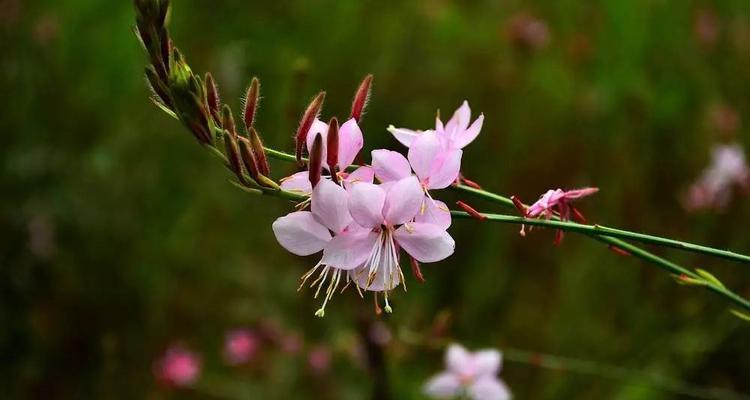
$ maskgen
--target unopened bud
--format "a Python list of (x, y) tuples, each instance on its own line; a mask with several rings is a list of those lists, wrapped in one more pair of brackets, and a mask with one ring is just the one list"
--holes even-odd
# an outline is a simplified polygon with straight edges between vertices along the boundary
[(205, 81), (206, 99), (209, 111), (216, 124), (221, 126), (222, 120), (220, 113), (220, 98), (216, 84), (216, 83), (213, 77), (210, 73), (205, 73)]
[(270, 167), (266, 156), (264, 147), (261, 139), (259, 134), (255, 129), (251, 127), (248, 133), (252, 151), (258, 166), (259, 171), (262, 175), (269, 176), (270, 174)]
[(351, 114), (351, 118), (355, 118), (355, 121), (359, 123), (362, 117), (365, 108), (369, 100), (370, 95), (373, 76), (371, 73), (364, 78), (359, 87), (355, 95), (352, 105)]
[(299, 126), (295, 135), (296, 147), (296, 157), (298, 165), (303, 166), (302, 159), (303, 150), (305, 146), (307, 138), (307, 135), (313, 123), (321, 111), (326, 92), (320, 92), (308, 106), (302, 118)]
[(259, 170), (257, 165), (257, 161), (251, 149), (250, 141), (243, 137), (238, 137), (239, 148), (242, 161), (249, 175), (257, 182), (259, 181)]
[(225, 104), (222, 110), (222, 122), (221, 124), (223, 128), (229, 132), (232, 136), (237, 137), (236, 126), (232, 113), (231, 108)]
[(516, 209), (525, 217), (527, 216), (528, 208), (517, 196), (511, 196), (511, 199)]
[(425, 279), (421, 271), (420, 266), (418, 261), (412, 257), (410, 257), (411, 269), (413, 274), (415, 278), (418, 282), (423, 283), (425, 282)]
[(226, 150), (226, 154), (229, 162), (229, 166), (232, 171), (236, 174), (240, 181), (244, 183), (244, 178), (242, 174), (241, 159), (240, 160), (239, 150), (237, 142), (234, 137), (230, 134), (225, 134), (224, 138)]
[(475, 209), (464, 202), (462, 201), (457, 201), (456, 204), (465, 211), (472, 217), (481, 221), (485, 220), (487, 217), (479, 212)]
[(249, 134), (249, 132), (253, 125), (257, 108), (259, 103), (260, 87), (259, 80), (255, 77), (251, 79), (251, 83), (246, 93), (245, 101), (245, 105), (243, 113), (243, 119), (245, 127)]
[(330, 121), (327, 136), (327, 143), (326, 147), (327, 151), (327, 164), (333, 180), (336, 183), (338, 183), (338, 179), (336, 174), (338, 161), (339, 139), (339, 126), (338, 121), (334, 116)]
[(317, 134), (314, 140), (310, 155), (309, 163), (308, 167), (309, 171), (309, 179), (311, 183), (313, 188), (317, 185), (321, 178), (322, 158), (322, 152), (323, 148), (322, 137), (320, 134)]
[(166, 106), (170, 109), (172, 109), (173, 105), (168, 92), (168, 88), (164, 82), (160, 78), (156, 70), (153, 66), (148, 66), (145, 70), (145, 74), (148, 82), (153, 92), (160, 102)]
[(587, 222), (586, 218), (583, 215), (578, 209), (572, 206), (571, 205), (572, 216), (574, 221), (581, 224), (586, 224)]

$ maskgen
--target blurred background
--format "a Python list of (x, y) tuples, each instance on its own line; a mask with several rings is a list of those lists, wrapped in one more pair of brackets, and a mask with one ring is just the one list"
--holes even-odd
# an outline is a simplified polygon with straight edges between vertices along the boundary
[[(730, 315), (726, 302), (706, 292), (676, 285), (669, 276), (632, 258), (618, 256), (597, 243), (569, 234), (559, 248), (552, 245), (553, 231), (535, 231), (521, 239), (516, 226), (454, 220), (457, 253), (443, 262), (422, 266), (427, 282), (420, 286), (407, 274), (410, 292), (393, 295), (394, 315), (375, 318), (371, 298), (364, 302), (351, 290), (335, 298), (323, 320), (312, 316), (318, 305), (308, 290), (296, 292), (299, 276), (316, 262), (286, 253), (272, 237), (271, 222), (292, 208), (281, 200), (247, 195), (228, 183), (230, 176), (181, 125), (150, 104), (142, 70), (147, 61), (133, 33), (134, 13), (131, 1), (72, 0), (0, 0), (0, 271), (0, 397), (59, 399), (180, 398), (209, 399), (222, 398), (419, 399), (423, 382), (442, 368), (442, 343), (456, 339), (470, 348), (497, 347), (507, 355), (501, 375), (518, 399), (628, 399), (737, 398), (736, 393), (750, 393), (750, 325)], [(301, 112), (317, 90), (328, 90), (323, 117), (346, 116), (357, 84), (368, 72), (375, 75), (373, 94), (363, 125), (366, 159), (373, 148), (404, 149), (384, 130), (389, 125), (430, 129), (437, 109), (447, 116), (465, 99), (487, 118), (481, 136), (466, 149), (462, 172), (489, 190), (531, 201), (549, 188), (601, 187), (600, 193), (578, 204), (590, 221), (749, 253), (750, 241), (745, 229), (750, 212), (743, 190), (734, 187), (726, 205), (692, 208), (687, 193), (711, 162), (711, 148), (725, 142), (746, 147), (750, 107), (750, 3), (742, 0), (711, 1), (615, 0), (589, 1), (280, 1), (174, 1), (171, 24), (173, 38), (196, 72), (213, 71), (225, 102), (240, 110), (240, 98), (252, 75), (261, 78), (263, 99), (256, 124), (270, 147), (293, 151), (291, 138)], [(708, 269), (744, 296), (750, 296), (750, 272), (745, 266), (674, 251), (653, 250), (685, 265)], [(177, 353), (191, 382), (184, 387), (162, 376), (163, 357)], [(232, 360), (224, 346), (233, 333), (244, 332), (245, 358)], [(272, 164), (275, 179), (295, 172), (291, 164)], [(464, 198), (479, 210), (500, 211), (495, 205)], [(439, 194), (451, 205), (460, 198), (445, 190)]]

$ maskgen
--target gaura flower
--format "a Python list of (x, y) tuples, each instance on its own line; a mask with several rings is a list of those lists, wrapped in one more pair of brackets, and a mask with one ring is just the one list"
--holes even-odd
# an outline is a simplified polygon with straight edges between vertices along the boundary
[(350, 271), (351, 277), (359, 287), (369, 291), (384, 292), (386, 312), (392, 312), (388, 299), (388, 293), (403, 281), (403, 274), (399, 265), (399, 249), (403, 248), (410, 256), (421, 262), (434, 262), (442, 260), (454, 252), (455, 242), (443, 227), (431, 223), (413, 222), (424, 199), (424, 195), (417, 178), (412, 175), (385, 186), (366, 183), (355, 184), (351, 189), (348, 200), (348, 209), (355, 223), (363, 229), (351, 229), (334, 237), (325, 248), (323, 260), (329, 265), (335, 265)]
[(238, 329), (227, 332), (225, 336), (224, 349), (224, 359), (231, 365), (237, 365), (245, 363), (254, 357), (260, 347), (260, 338), (253, 332), (247, 329)]
[(445, 149), (460, 150), (469, 144), (477, 137), (481, 130), (484, 118), (482, 113), (470, 126), (471, 118), (471, 111), (468, 102), (464, 101), (462, 105), (455, 111), (451, 119), (444, 125), (438, 116), (436, 119), (436, 125), (435, 130), (429, 130), (421, 131), (402, 128), (396, 128), (392, 125), (388, 127), (388, 131), (392, 133), (396, 139), (407, 147), (411, 147), (414, 140), (424, 134), (431, 133), (435, 133), (440, 140)]
[[(337, 166), (340, 171), (344, 170), (353, 163), (357, 155), (362, 148), (364, 143), (363, 134), (354, 118), (351, 118), (342, 124), (338, 131), (339, 136), (338, 141), (338, 157)], [(323, 161), (327, 159), (327, 139), (329, 128), (328, 124), (316, 119), (313, 123), (307, 135), (307, 144), (308, 152), (312, 151), (313, 144), (315, 137), (320, 133), (323, 145), (322, 156)], [(328, 170), (327, 164), (323, 162), (323, 169)]]
[[(309, 179), (309, 171), (302, 171), (282, 179), (280, 185), (282, 189), (306, 195), (310, 195), (313, 191), (311, 183)], [(349, 189), (351, 185), (362, 182), (372, 183), (374, 179), (374, 170), (369, 166), (361, 166), (350, 173), (343, 171), (338, 173), (345, 189)], [(322, 176), (323, 179), (330, 179), (330, 176)]]
[(332, 297), (343, 277), (348, 282), (350, 277), (344, 272), (353, 269), (359, 266), (341, 262), (339, 255), (341, 243), (335, 239), (366, 232), (367, 230), (354, 223), (348, 209), (348, 201), (349, 195), (345, 189), (329, 180), (321, 180), (311, 193), (311, 211), (298, 211), (279, 218), (273, 223), (272, 228), (280, 245), (295, 255), (306, 256), (324, 251), (322, 259), (312, 268), (302, 276), (300, 290), (312, 275), (319, 271), (318, 277), (311, 283), (311, 287), (317, 285), (317, 289), (314, 297), (317, 298), (326, 282), (328, 283), (322, 307), (316, 311), (315, 315), (321, 317), (325, 315), (325, 306)]
[(501, 366), (501, 353), (496, 350), (482, 350), (472, 353), (467, 351), (462, 345), (452, 344), (447, 349), (445, 359), (446, 370), (434, 376), (425, 384), (424, 389), (425, 394), (431, 397), (441, 399), (465, 396), (473, 400), (506, 400), (512, 398), (509, 389), (497, 376)]
[[(585, 218), (575, 207), (570, 204), (571, 201), (586, 197), (598, 192), (598, 188), (591, 187), (566, 191), (561, 189), (549, 190), (545, 193), (534, 203), (529, 208), (522, 205), (515, 195), (513, 198), (514, 202), (521, 213), (527, 218), (541, 218), (550, 219), (554, 216), (558, 216), (560, 220), (567, 221), (571, 219), (571, 215), (577, 222), (585, 223)], [(555, 244), (559, 244), (563, 237), (563, 230), (557, 230), (555, 240)], [(525, 226), (522, 225), (521, 232), (521, 236), (525, 235)]]
[(191, 351), (180, 345), (173, 345), (167, 349), (165, 353), (154, 365), (154, 373), (159, 381), (171, 387), (190, 387), (198, 378), (201, 371), (201, 361), (199, 357)]
[(705, 169), (697, 181), (690, 186), (684, 204), (686, 209), (690, 211), (712, 208), (718, 210), (724, 209), (729, 204), (733, 185), (742, 188), (747, 188), (750, 181), (750, 170), (746, 162), (744, 151), (740, 145), (734, 144), (716, 145), (712, 150), (711, 164)]

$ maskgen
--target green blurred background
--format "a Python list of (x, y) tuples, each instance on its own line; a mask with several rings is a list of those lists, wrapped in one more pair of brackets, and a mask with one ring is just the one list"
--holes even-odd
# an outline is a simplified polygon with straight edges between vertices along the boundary
[[(373, 312), (352, 290), (334, 299), (324, 320), (312, 316), (317, 306), (309, 291), (296, 292), (298, 277), (316, 261), (292, 256), (276, 244), (270, 222), (292, 208), (281, 200), (251, 196), (229, 185), (229, 175), (182, 127), (150, 104), (142, 70), (147, 61), (131, 30), (135, 15), (130, 1), (74, 0), (0, 0), (0, 285), (0, 397), (57, 399), (118, 398), (288, 398), (365, 399), (384, 383), (362, 361), (358, 331)], [(438, 108), (447, 116), (465, 99), (487, 116), (482, 134), (466, 151), (462, 171), (490, 190), (531, 200), (550, 187), (599, 186), (602, 192), (580, 204), (591, 221), (750, 252), (745, 223), (750, 209), (741, 195), (723, 212), (689, 214), (680, 206), (680, 196), (708, 162), (711, 144), (731, 136), (745, 144), (745, 127), (730, 120), (746, 121), (750, 108), (750, 3), (743, 0), (709, 1), (621, 0), (595, 1), (302, 1), (176, 0), (172, 11), (172, 36), (196, 72), (213, 71), (225, 101), (237, 111), (241, 94), (253, 75), (261, 78), (263, 98), (257, 124), (269, 146), (292, 151), (291, 135), (307, 102), (320, 88), (329, 92), (323, 116), (346, 116), (353, 92), (365, 73), (375, 74), (373, 97), (363, 124), (367, 151), (383, 147), (403, 149), (384, 129), (388, 124), (429, 129)], [(442, 367), (442, 349), (431, 344), (436, 334), (476, 347), (510, 349), (501, 375), (518, 399), (658, 399), (691, 398), (665, 389), (674, 381), (750, 393), (750, 325), (728, 314), (726, 303), (706, 292), (676, 285), (668, 276), (632, 258), (619, 257), (596, 243), (570, 234), (559, 248), (552, 246), (552, 232), (536, 231), (521, 239), (517, 227), (454, 220), (457, 253), (446, 261), (422, 267), (428, 282), (420, 286), (409, 276), (409, 292), (394, 295), (394, 315), (382, 319), (394, 338), (383, 348), (389, 389), (394, 399), (421, 398), (420, 385)], [(304, 353), (286, 355), (269, 343), (252, 365), (237, 369), (224, 365), (220, 355), (224, 332), (232, 327), (274, 324), (304, 340), (304, 347), (327, 345), (334, 353), (330, 371), (314, 373), (306, 364)], [(171, 343), (182, 342), (203, 356), (203, 375), (193, 389), (173, 391), (157, 385), (151, 367), (154, 360)], [(654, 250), (686, 265), (707, 268), (742, 295), (750, 296), (748, 267), (658, 248)], [(512, 355), (515, 349), (593, 361), (589, 374), (567, 366), (552, 370)], [(294, 172), (292, 164), (273, 163), (276, 179)], [(495, 206), (468, 198), (477, 209), (494, 210)], [(459, 198), (449, 192), (440, 194), (451, 203)]]

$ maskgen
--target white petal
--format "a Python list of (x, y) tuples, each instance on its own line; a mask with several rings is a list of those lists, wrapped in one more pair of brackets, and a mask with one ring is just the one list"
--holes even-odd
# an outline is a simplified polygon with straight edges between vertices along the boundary
[(473, 356), (473, 360), (476, 370), (476, 374), (480, 376), (488, 375), (493, 376), (497, 375), (500, 369), (502, 358), (501, 354), (498, 350), (491, 349), (474, 352)]
[(471, 369), (472, 361), (471, 354), (462, 346), (458, 344), (450, 344), (446, 351), (445, 363), (449, 371), (458, 374), (464, 374), (469, 369)]
[(510, 391), (504, 383), (495, 377), (485, 377), (479, 379), (469, 386), (468, 393), (472, 400), (507, 400), (511, 398)]
[(365, 262), (371, 253), (373, 247), (377, 244), (378, 234), (368, 230), (347, 230), (344, 233), (337, 235), (326, 245), (321, 262), (324, 264), (346, 270), (350, 270), (356, 268)]
[(326, 227), (317, 222), (312, 213), (305, 211), (291, 213), (283, 217), (278, 218), (272, 225), (273, 232), (281, 246), (296, 255), (305, 256), (313, 254), (322, 250), (331, 239), (330, 233)]
[(444, 259), (453, 254), (455, 247), (454, 239), (443, 229), (433, 224), (412, 222), (405, 224), (395, 231), (394, 236), (399, 245), (410, 255), (418, 261), (426, 263), (439, 261)]
[(425, 195), (424, 200), (424, 204), (415, 218), (415, 222), (429, 223), (437, 226), (445, 230), (449, 228), (452, 222), (451, 215), (447, 206), (443, 201), (431, 199)]
[(457, 375), (445, 372), (432, 377), (424, 386), (423, 391), (426, 395), (434, 398), (443, 399), (452, 398), (460, 394), (461, 384)]
[(353, 186), (350, 192), (348, 203), (348, 208), (352, 217), (359, 225), (369, 228), (374, 228), (381, 225), (384, 221), (383, 214), (383, 210), (386, 198), (386, 193), (377, 185), (369, 183), (361, 183)]
[(411, 175), (410, 177), (400, 180), (395, 183), (389, 188), (386, 198), (386, 203), (383, 210), (383, 215), (386, 222), (393, 225), (399, 225), (411, 220), (417, 215), (421, 206), (424, 197), (424, 193), (416, 177)]
[(348, 199), (348, 194), (345, 189), (329, 180), (321, 180), (314, 189), (311, 198), (311, 209), (313, 213), (319, 220), (322, 223), (335, 233), (340, 232), (350, 224), (352, 220), (347, 207)]

